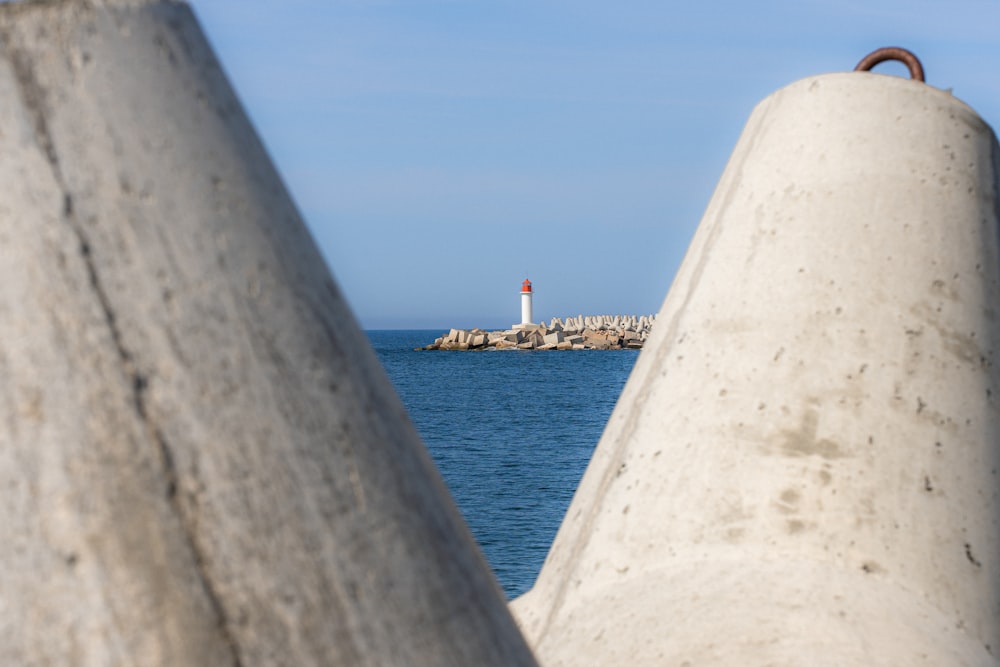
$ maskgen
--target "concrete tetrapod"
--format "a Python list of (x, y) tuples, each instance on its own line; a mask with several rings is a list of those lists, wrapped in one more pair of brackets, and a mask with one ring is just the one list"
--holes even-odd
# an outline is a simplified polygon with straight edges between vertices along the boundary
[(353, 318), (186, 5), (173, 2), (84, 2), (54, 1), (0, 6), (0, 438), (0, 665), (297, 665), (534, 665), (496, 585), (368, 344)]
[(951, 95), (918, 82), (868, 73), (822, 75), (795, 83), (763, 100), (750, 118), (566, 516), (534, 588), (512, 605), (542, 665), (638, 665), (983, 666), (997, 664), (1000, 653), (1000, 478), (998, 226), (1000, 153), (994, 133), (974, 112)]

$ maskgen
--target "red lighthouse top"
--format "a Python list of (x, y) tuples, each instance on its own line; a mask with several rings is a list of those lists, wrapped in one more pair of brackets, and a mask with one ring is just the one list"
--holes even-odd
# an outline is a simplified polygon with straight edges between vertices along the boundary
[(530, 280), (526, 279), (522, 284), (522, 288), (521, 293), (532, 293), (532, 288)]

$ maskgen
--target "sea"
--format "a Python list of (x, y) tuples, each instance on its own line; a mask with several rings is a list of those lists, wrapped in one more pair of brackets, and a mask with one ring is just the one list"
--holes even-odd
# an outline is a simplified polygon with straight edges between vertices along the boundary
[(506, 595), (511, 599), (531, 589), (581, 477), (638, 355), (636, 350), (527, 351), (523, 350), (457, 351), (416, 351), (447, 332), (439, 330), (370, 330), (367, 335), (479, 545)]

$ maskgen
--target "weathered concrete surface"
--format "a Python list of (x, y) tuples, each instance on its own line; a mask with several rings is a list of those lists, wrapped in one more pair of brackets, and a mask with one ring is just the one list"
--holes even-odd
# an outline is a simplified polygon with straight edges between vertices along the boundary
[(88, 3), (65, 0), (0, 6), (0, 489), (0, 665), (145, 666), (240, 665), (527, 665), (534, 664), (484, 564), (382, 371), (333, 282), (186, 5), (169, 2)]
[(998, 278), (998, 147), (992, 131), (973, 111), (946, 93), (912, 81), (865, 73), (824, 75), (795, 83), (761, 102), (748, 122), (638, 362), (622, 394), (533, 590), (512, 604), (543, 665), (685, 665), (996, 666), (1000, 652), (1000, 459)]

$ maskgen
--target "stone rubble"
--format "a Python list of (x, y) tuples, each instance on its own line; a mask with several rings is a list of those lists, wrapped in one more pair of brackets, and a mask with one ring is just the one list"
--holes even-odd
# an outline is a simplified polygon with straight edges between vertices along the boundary
[(604, 350), (641, 349), (650, 334), (656, 315), (618, 315), (586, 316), (580, 315), (564, 319), (554, 318), (548, 323), (519, 325), (507, 330), (491, 331), (475, 328), (470, 330), (453, 329), (430, 344), (416, 350), (486, 350), (490, 349), (553, 350), (578, 350), (591, 349)]

